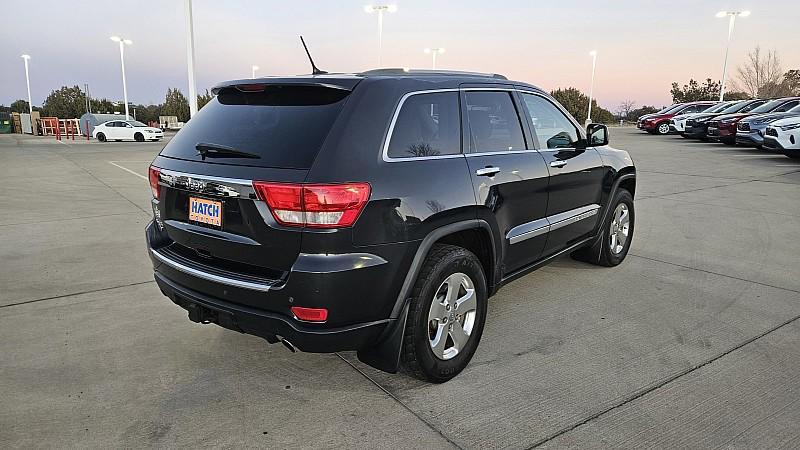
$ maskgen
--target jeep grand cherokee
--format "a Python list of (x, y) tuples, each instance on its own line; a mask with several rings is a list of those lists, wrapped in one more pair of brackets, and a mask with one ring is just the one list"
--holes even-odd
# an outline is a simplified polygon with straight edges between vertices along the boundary
[(213, 98), (165, 147), (149, 168), (154, 220), (145, 229), (156, 280), (162, 292), (187, 312), (191, 321), (215, 324), (307, 352), (357, 350), (360, 360), (388, 372), (402, 369), (422, 379), (443, 383), (465, 368), (477, 348), (487, 316), (487, 299), (504, 284), (568, 252), (578, 259), (605, 266), (619, 265), (629, 251), (634, 227), (635, 168), (627, 152), (608, 147), (608, 128), (593, 123), (584, 130), (550, 95), (538, 88), (497, 75), (384, 69), (354, 74), (334, 74), (233, 81), (216, 85)]

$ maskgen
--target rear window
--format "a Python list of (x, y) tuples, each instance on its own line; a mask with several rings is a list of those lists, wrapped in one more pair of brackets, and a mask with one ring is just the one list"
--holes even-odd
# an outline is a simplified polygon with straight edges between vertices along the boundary
[(197, 149), (198, 144), (214, 145), (258, 156), (249, 158), (237, 158), (227, 154), (207, 155), (206, 161), (220, 163), (269, 167), (306, 169), (310, 167), (341, 110), (349, 91), (319, 86), (289, 86), (267, 85), (261, 91), (258, 85), (242, 87), (253, 91), (243, 92), (236, 88), (224, 88), (187, 123), (162, 151), (162, 156), (199, 161), (203, 159)]

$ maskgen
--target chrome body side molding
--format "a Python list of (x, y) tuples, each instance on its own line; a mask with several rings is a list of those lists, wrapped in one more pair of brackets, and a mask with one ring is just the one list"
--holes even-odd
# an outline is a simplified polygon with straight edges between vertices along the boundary
[(592, 204), (578, 208), (522, 224), (513, 228), (507, 233), (506, 237), (511, 244), (514, 244), (549, 232), (569, 225), (596, 215), (600, 209), (600, 205), (596, 204)]

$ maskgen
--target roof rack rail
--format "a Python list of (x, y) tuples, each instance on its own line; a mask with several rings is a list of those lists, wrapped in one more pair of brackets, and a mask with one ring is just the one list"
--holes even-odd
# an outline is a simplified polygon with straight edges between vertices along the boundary
[(486, 73), (465, 71), (443, 70), (415, 69), (399, 68), (383, 68), (379, 69), (374, 69), (361, 72), (357, 75), (373, 76), (388, 75), (392, 75), (396, 76), (401, 75), (408, 75), (441, 76), (463, 76), (491, 78), (506, 80), (508, 79), (504, 75), (493, 73)]

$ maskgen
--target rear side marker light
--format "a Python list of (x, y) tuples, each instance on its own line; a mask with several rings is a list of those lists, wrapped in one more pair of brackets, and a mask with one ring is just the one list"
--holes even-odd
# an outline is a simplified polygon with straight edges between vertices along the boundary
[(159, 186), (160, 169), (154, 166), (150, 166), (148, 172), (148, 178), (152, 193), (154, 199), (158, 200), (160, 196), (160, 184)]
[(369, 199), (371, 189), (368, 183), (318, 184), (291, 184), (254, 181), (253, 186), (259, 199), (267, 203), (276, 221), (283, 226), (318, 228), (332, 228), (349, 227), (354, 224)]
[(296, 319), (303, 321), (310, 322), (325, 322), (327, 319), (328, 313), (327, 309), (323, 308), (313, 308), (299, 307), (295, 306), (290, 308), (292, 312)]

